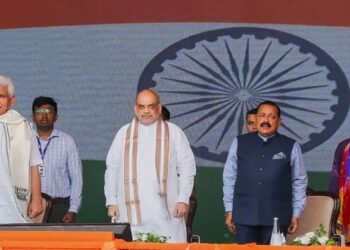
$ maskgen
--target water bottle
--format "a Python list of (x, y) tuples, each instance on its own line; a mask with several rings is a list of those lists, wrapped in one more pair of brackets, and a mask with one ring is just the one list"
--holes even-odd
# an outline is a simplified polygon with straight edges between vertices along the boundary
[(280, 231), (278, 220), (277, 216), (276, 218), (275, 216), (273, 223), (273, 228), (271, 236), (270, 245), (277, 246), (281, 246), (282, 244), (282, 240), (281, 236)]

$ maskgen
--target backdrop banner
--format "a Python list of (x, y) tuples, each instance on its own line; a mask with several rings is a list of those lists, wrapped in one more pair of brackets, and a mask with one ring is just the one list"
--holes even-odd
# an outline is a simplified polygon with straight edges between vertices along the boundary
[(350, 58), (350, 28), (344, 27), (242, 23), (203, 23), (165, 23), (109, 24), (7, 29), (0, 30), (0, 74), (11, 77), (15, 81), (17, 100), (16, 109), (30, 119), (32, 99), (40, 95), (53, 96), (58, 102), (59, 119), (56, 126), (72, 135), (77, 143), (83, 159), (104, 160), (117, 130), (133, 118), (133, 105), (136, 91), (146, 88), (153, 88), (160, 93), (161, 102), (171, 111), (171, 121), (183, 128), (189, 139), (196, 156), (197, 165), (223, 167), (230, 144), (235, 136), (244, 133), (245, 113), (262, 101), (271, 100), (279, 104), (282, 110), (283, 123), (279, 131), (301, 142), (308, 171), (329, 171), (336, 144), (349, 136), (350, 120), (348, 113), (350, 98), (349, 90)]

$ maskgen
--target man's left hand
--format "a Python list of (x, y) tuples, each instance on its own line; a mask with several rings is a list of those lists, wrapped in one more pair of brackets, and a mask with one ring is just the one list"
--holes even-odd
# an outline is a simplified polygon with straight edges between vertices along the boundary
[(75, 215), (77, 215), (73, 212), (67, 212), (64, 216), (62, 220), (64, 223), (73, 223), (75, 220)]
[(179, 202), (177, 203), (176, 204), (174, 213), (174, 217), (178, 218), (182, 217), (186, 215), (188, 209), (188, 205), (184, 203), (180, 202)]
[(297, 230), (298, 224), (298, 218), (293, 217), (291, 221), (291, 223), (288, 228), (288, 233), (293, 233)]
[(32, 199), (28, 207), (28, 214), (29, 218), (34, 218), (41, 214), (43, 211), (43, 206), (41, 198), (37, 199)]

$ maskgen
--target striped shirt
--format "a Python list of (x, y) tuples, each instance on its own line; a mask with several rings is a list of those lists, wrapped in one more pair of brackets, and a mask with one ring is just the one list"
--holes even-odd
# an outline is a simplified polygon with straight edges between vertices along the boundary
[(82, 174), (82, 165), (76, 144), (71, 136), (61, 131), (54, 129), (48, 139), (44, 140), (37, 135), (40, 153), (43, 161), (43, 165), (40, 169), (42, 192), (43, 192), (49, 195), (53, 198), (63, 198), (70, 197), (70, 204), (69, 211), (77, 213), (81, 205), (82, 195), (82, 187), (83, 183)]

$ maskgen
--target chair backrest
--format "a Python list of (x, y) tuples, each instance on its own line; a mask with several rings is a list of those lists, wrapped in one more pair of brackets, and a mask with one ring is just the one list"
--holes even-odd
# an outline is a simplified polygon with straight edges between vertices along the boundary
[(296, 232), (292, 234), (287, 234), (287, 244), (291, 243), (295, 238), (306, 233), (313, 231), (317, 228), (322, 224), (330, 237), (336, 233), (336, 224), (337, 218), (339, 214), (340, 205), (339, 198), (334, 194), (327, 192), (320, 192), (316, 191), (308, 195), (307, 198), (306, 206), (299, 219), (298, 227)]
[(49, 214), (50, 213), (52, 200), (50, 196), (44, 193), (41, 194), (42, 197), (43, 211), (40, 215), (36, 217), (31, 219), (31, 222), (34, 223), (43, 223), (47, 222)]

